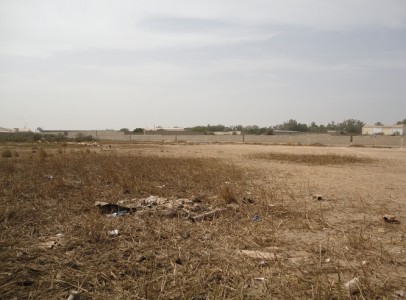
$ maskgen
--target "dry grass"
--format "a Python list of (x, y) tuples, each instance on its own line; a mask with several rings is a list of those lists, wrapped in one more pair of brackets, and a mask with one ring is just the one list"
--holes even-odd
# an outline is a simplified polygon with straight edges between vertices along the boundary
[[(388, 275), (402, 266), (395, 253), (388, 253), (382, 242), (374, 234), (377, 229), (371, 220), (343, 225), (337, 232), (328, 220), (332, 203), (315, 202), (288, 188), (280, 178), (274, 178), (272, 189), (268, 188), (253, 171), (213, 158), (195, 158), (134, 155), (121, 155), (113, 152), (99, 154), (89, 151), (58, 152), (48, 150), (46, 154), (25, 152), (18, 157), (0, 159), (0, 299), (66, 299), (70, 290), (79, 290), (84, 299), (268, 299), (343, 299), (347, 297), (342, 284), (356, 275), (361, 278), (362, 296), (366, 299), (385, 298), (402, 285), (401, 279)], [(150, 195), (169, 197), (199, 197), (203, 205), (214, 208), (225, 208), (228, 203), (233, 206), (215, 219), (193, 223), (182, 217), (166, 217), (153, 212), (108, 219), (93, 206), (95, 200), (111, 202)], [(242, 255), (238, 252), (245, 249), (275, 254), (275, 259), (259, 259)], [(387, 225), (386, 231), (398, 234), (399, 227)], [(56, 241), (52, 249), (43, 249), (44, 242)], [(114, 229), (119, 229), (119, 236), (109, 236), (107, 232)], [(251, 221), (255, 214), (261, 215), (260, 221)]]
[(353, 156), (353, 155), (324, 154), (296, 154), (277, 152), (271, 152), (269, 153), (257, 153), (250, 155), (250, 157), (258, 159), (274, 160), (283, 162), (303, 164), (310, 165), (339, 165), (359, 163), (371, 163), (373, 160), (369, 158)]

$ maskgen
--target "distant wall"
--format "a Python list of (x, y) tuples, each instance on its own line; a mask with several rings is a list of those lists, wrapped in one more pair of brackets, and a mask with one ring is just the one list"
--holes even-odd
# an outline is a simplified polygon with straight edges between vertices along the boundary
[(402, 136), (391, 136), (373, 135), (371, 135), (366, 136), (354, 136), (353, 139), (353, 145), (366, 146), (378, 146), (397, 147), (404, 147), (404, 137)]
[(151, 135), (129, 134), (124, 134), (124, 132), (109, 130), (90, 130), (88, 131), (48, 131), (43, 133), (62, 134), (70, 138), (74, 138), (81, 134), (85, 136), (91, 135), (95, 138), (102, 140), (123, 141), (146, 142), (183, 142), (206, 143), (254, 143), (277, 144), (308, 145), (348, 146), (370, 146), (393, 147), (405, 147), (405, 136), (388, 136), (376, 135), (350, 136), (322, 134), (306, 134), (284, 135), (203, 135), (199, 134), (195, 135), (161, 135), (155, 134)]

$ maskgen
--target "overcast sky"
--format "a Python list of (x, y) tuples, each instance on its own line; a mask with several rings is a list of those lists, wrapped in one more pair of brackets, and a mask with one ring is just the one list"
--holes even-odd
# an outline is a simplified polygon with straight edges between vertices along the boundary
[(333, 120), (337, 122), (353, 117), (369, 123), (379, 121), (389, 125), (406, 118), (406, 0), (207, 0), (203, 1), (159, 0), (64, 1), (56, 0), (0, 0), (0, 127), (22, 127), (52, 129), (93, 129), (150, 127), (158, 124), (165, 127), (215, 124), (271, 126), (292, 118), (303, 123), (315, 122), (325, 124)]

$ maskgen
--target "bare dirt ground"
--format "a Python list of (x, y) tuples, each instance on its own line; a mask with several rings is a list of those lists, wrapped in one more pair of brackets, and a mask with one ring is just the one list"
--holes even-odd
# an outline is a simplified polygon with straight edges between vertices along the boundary
[[(8, 149), (20, 154), (10, 158), (0, 158), (1, 175), (0, 214), (0, 299), (66, 299), (71, 290), (78, 290), (83, 299), (381, 299), (402, 299), (406, 293), (406, 150), (345, 147), (320, 147), (217, 144), (196, 145), (182, 144), (112, 144), (112, 147), (92, 148), (49, 146), (43, 153), (40, 146), (7, 145)], [(225, 209), (212, 219), (192, 222), (184, 215), (177, 213), (175, 217), (149, 210), (123, 217), (107, 218), (94, 207), (94, 201), (116, 202), (121, 199), (142, 198), (150, 195), (191, 199), (200, 198), (204, 210)], [(314, 154), (319, 155), (333, 154), (370, 159), (367, 163), (329, 164), (307, 164), (260, 158), (259, 153), (279, 153), (298, 155)], [(382, 220), (385, 214), (394, 214), (399, 222), (389, 223)], [(343, 284), (354, 278), (358, 279), (349, 292)], [(121, 234), (112, 238), (106, 232), (117, 228)], [(58, 233), (61, 240), (48, 247)], [(322, 195), (322, 200), (315, 200), (312, 195)]]

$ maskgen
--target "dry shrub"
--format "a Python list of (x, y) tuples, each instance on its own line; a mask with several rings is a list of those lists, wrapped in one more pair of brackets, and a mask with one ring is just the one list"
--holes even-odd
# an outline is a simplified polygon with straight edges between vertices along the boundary
[(39, 158), (41, 159), (45, 159), (48, 155), (48, 153), (42, 148), (41, 148), (38, 153)]
[(1, 156), (5, 158), (9, 158), (12, 157), (12, 152), (8, 149), (4, 149), (6, 150), (2, 150), (1, 155)]
[(221, 198), (225, 201), (226, 204), (235, 203), (237, 202), (237, 200), (233, 193), (228, 185), (226, 185), (221, 191), (221, 195), (220, 193)]
[(339, 164), (337, 165), (360, 163), (370, 163), (374, 161), (369, 158), (353, 156), (353, 155), (324, 154), (298, 154), (284, 153), (272, 152), (270, 153), (258, 153), (250, 155), (251, 158), (260, 159), (273, 160), (285, 162), (296, 163), (310, 165), (332, 165)]

